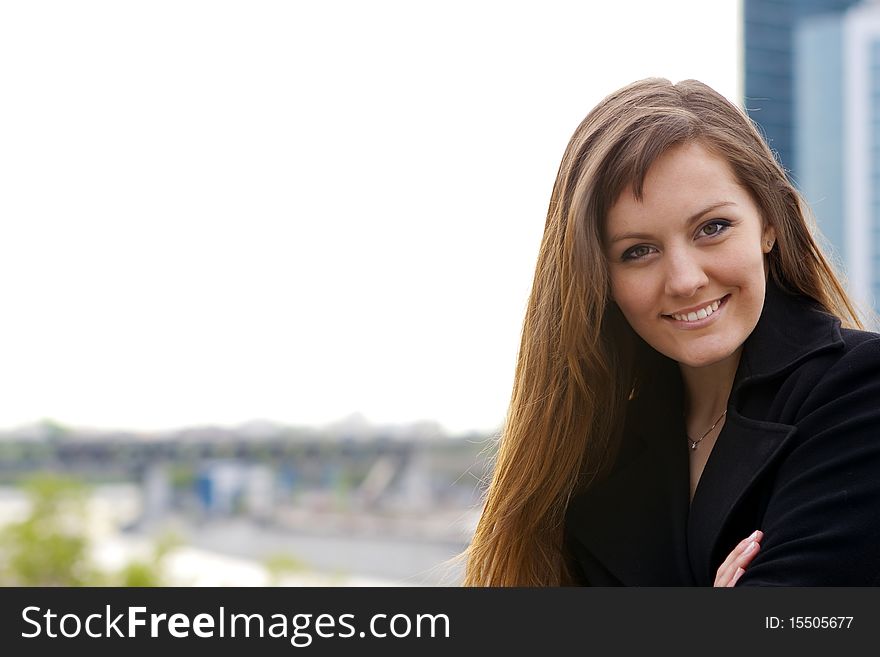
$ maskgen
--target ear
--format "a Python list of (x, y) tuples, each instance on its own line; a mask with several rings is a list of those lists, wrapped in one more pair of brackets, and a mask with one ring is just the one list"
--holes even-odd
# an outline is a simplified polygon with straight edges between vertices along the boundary
[(774, 227), (767, 222), (762, 233), (762, 239), (761, 246), (763, 253), (768, 254), (772, 249), (776, 242), (776, 232)]

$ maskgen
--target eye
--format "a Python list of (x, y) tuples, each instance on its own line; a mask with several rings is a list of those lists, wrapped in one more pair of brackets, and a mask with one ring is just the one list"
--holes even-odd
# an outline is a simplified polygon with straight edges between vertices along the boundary
[(621, 259), (624, 261), (628, 261), (637, 260), (645, 257), (652, 252), (652, 247), (645, 245), (637, 245), (627, 250), (622, 254)]
[(709, 237), (714, 237), (726, 231), (731, 225), (730, 221), (718, 219), (720, 220), (713, 220), (703, 225), (699, 230), (699, 235)]

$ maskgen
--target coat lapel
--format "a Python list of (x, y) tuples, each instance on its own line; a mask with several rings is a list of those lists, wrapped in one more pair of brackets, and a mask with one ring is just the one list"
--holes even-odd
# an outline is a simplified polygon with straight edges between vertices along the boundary
[(699, 582), (708, 585), (713, 584), (717, 568), (733, 547), (718, 543), (727, 520), (739, 502), (760, 476), (781, 455), (783, 445), (795, 432), (796, 428), (790, 425), (749, 419), (729, 408), (724, 427), (715, 444), (703, 471), (691, 506), (688, 521), (687, 543), (691, 569)]

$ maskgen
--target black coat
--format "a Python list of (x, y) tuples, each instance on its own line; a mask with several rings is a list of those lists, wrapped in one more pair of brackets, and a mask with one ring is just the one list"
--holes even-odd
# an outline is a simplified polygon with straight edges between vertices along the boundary
[(726, 420), (703, 471), (692, 505), (689, 498), (689, 460), (682, 406), (682, 380), (673, 360), (656, 383), (628, 403), (621, 451), (608, 478), (571, 500), (566, 516), (566, 546), (582, 584), (597, 586), (712, 586), (717, 569), (736, 544), (758, 528), (764, 532), (760, 550), (736, 586), (880, 586), (880, 334), (840, 328), (840, 321), (820, 311), (805, 298), (786, 295), (769, 281), (762, 317), (744, 345), (729, 401)]

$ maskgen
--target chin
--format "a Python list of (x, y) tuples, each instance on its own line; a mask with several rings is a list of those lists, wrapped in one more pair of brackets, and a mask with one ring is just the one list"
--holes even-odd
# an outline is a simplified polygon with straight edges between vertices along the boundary
[(689, 359), (691, 358), (676, 359), (679, 364), (685, 366), (692, 368), (700, 368), (710, 366), (724, 359), (720, 357), (717, 358)]
[(698, 353), (679, 354), (678, 358), (673, 357), (680, 365), (695, 368), (707, 367), (726, 360), (736, 352), (736, 348), (731, 349), (725, 348), (720, 348)]

